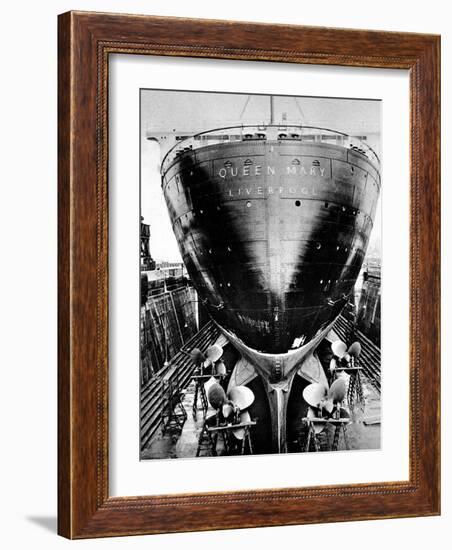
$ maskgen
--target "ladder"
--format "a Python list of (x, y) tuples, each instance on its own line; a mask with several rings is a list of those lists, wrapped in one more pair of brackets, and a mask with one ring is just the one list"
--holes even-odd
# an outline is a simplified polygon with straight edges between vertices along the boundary
[(200, 401), (200, 407), (205, 418), (208, 408), (208, 401), (206, 391), (204, 385), (207, 380), (212, 376), (210, 375), (195, 375), (191, 378), (195, 383), (195, 389), (193, 402), (192, 409), (193, 417), (196, 418), (198, 409), (198, 401)]
[(187, 418), (187, 413), (182, 401), (183, 397), (183, 392), (179, 388), (175, 388), (171, 380), (167, 383), (164, 383), (162, 389), (163, 393), (161, 419), (162, 421), (162, 435), (169, 431), (173, 438), (179, 436), (182, 431), (184, 425)]

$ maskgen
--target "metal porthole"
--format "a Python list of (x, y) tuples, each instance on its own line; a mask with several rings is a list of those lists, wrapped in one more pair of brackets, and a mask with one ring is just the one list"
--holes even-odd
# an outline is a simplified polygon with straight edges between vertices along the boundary
[(251, 201), (247, 201), (246, 205), (249, 209), (251, 206)]
[(300, 200), (296, 200), (295, 203), (296, 206), (299, 207), (301, 206), (301, 202)]

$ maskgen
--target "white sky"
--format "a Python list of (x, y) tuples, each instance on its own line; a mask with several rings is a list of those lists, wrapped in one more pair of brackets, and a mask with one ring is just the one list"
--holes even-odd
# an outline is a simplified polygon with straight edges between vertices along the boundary
[[(157, 143), (146, 139), (148, 134), (166, 135), (170, 144), (172, 135), (188, 135), (224, 126), (270, 122), (270, 96), (243, 94), (169, 91), (165, 90), (141, 90), (141, 213), (151, 230), (150, 246), (151, 254), (155, 260), (181, 261), (176, 241), (171, 226), (161, 187), (160, 169), (161, 149)], [(380, 128), (381, 102), (372, 100), (274, 96), (275, 123), (281, 122), (283, 113), (286, 113), (288, 123), (292, 123), (330, 128), (351, 135), (368, 135), (368, 143), (380, 154)], [(380, 249), (381, 231), (381, 214), (379, 201), (369, 249)]]

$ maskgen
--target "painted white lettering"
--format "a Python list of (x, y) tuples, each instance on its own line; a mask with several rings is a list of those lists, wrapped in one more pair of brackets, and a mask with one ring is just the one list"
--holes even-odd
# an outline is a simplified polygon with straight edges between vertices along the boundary
[(291, 175), (296, 175), (296, 167), (294, 166), (288, 166), (287, 169), (287, 173), (288, 175), (293, 174)]
[(325, 168), (320, 167), (320, 173), (322, 177), (324, 176), (325, 172)]
[(231, 176), (233, 176), (234, 177), (238, 175), (238, 168), (236, 167), (231, 167)]
[(220, 169), (218, 175), (222, 178), (224, 179), (226, 176), (227, 172), (225, 168), (221, 168), (223, 169)]
[(316, 176), (314, 175), (316, 175), (316, 171), (315, 167), (311, 167), (310, 171), (310, 175)]
[(257, 190), (257, 194), (262, 195), (263, 193), (262, 187), (258, 187)]
[(261, 168), (263, 168), (259, 165), (256, 165), (255, 168), (255, 175), (261, 175)]
[(249, 166), (245, 166), (243, 169), (243, 174), (244, 176), (248, 176), (249, 174)]
[(267, 175), (275, 175), (275, 168), (271, 166), (267, 166)]

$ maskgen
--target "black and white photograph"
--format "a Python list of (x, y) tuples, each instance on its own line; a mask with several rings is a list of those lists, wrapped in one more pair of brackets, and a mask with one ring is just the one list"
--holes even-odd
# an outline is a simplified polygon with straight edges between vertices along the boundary
[(380, 324), (381, 256), (381, 101), (377, 98), (317, 97), (152, 89), (140, 89), (140, 240), (140, 460), (368, 450), (380, 448), (382, 424), (380, 416), (381, 386)]

